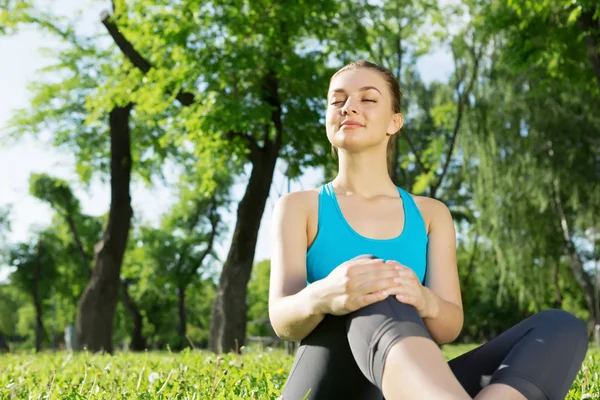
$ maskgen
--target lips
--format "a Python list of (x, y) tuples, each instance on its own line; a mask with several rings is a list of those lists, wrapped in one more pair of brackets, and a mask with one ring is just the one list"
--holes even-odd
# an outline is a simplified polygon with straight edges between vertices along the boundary
[(357, 121), (345, 120), (347, 121), (342, 122), (341, 126), (344, 127), (351, 127), (355, 128), (359, 127), (363, 127), (365, 126)]

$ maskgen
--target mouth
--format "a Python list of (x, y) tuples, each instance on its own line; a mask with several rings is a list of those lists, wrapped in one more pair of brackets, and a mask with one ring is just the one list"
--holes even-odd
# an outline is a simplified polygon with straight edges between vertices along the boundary
[(352, 129), (364, 127), (364, 125), (356, 121), (345, 121), (341, 124), (341, 128), (345, 128)]

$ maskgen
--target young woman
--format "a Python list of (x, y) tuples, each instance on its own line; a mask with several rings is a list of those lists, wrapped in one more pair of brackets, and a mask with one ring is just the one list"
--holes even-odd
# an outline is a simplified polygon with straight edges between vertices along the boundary
[(485, 399), (564, 399), (574, 380), (587, 351), (588, 337), (584, 323), (562, 310), (548, 310), (532, 316), (485, 344), (447, 363), (438, 345), (453, 342), (463, 327), (463, 314), (456, 260), (456, 238), (451, 214), (443, 203), (427, 197), (413, 196), (394, 185), (389, 176), (386, 156), (402, 125), (399, 85), (390, 71), (368, 62), (361, 61), (342, 68), (330, 80), (326, 121), (327, 136), (338, 156), (339, 172), (333, 181), (317, 189), (291, 193), (279, 199), (274, 212), (271, 242), (272, 250), (269, 310), (271, 323), (280, 339), (301, 342), (282, 395), (283, 400), (318, 399)]

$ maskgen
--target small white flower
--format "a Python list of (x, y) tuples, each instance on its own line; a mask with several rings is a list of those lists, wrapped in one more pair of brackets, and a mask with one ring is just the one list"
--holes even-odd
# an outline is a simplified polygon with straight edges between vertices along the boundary
[(149, 374), (148, 379), (150, 383), (151, 384), (152, 384), (159, 378), (159, 374), (157, 372), (153, 372)]

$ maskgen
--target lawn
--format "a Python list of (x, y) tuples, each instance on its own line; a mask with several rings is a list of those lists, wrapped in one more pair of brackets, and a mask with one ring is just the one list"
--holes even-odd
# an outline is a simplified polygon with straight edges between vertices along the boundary
[[(162, 352), (134, 353), (118, 353), (114, 355), (96, 355), (66, 352), (33, 354), (28, 353), (8, 354), (3, 355), (0, 367), (0, 399), (212, 399), (275, 399), (279, 396), (293, 359), (280, 350), (251, 350), (240, 356), (230, 355), (218, 356), (202, 351), (193, 350), (179, 353)], [(598, 377), (600, 370), (600, 350), (591, 348), (567, 399), (600, 399), (600, 383)], [(444, 347), (444, 352), (449, 359), (466, 351), (473, 346), (456, 345)]]

